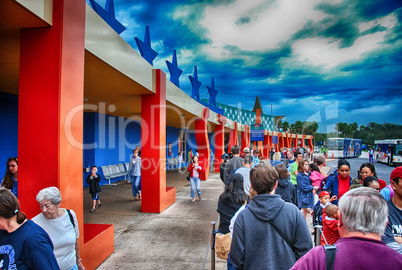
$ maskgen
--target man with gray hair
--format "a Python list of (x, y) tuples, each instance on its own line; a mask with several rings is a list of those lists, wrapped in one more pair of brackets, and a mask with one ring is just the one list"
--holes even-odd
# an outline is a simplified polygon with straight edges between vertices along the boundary
[[(381, 236), (384, 232), (388, 218), (388, 207), (386, 202), (378, 191), (365, 187), (350, 190), (343, 195), (339, 202), (339, 233), (341, 238), (336, 243), (336, 250), (333, 266), (333, 270), (340, 269), (402, 269), (402, 256), (397, 252), (389, 247), (381, 241)], [(314, 248), (293, 265), (292, 269), (327, 269), (326, 260), (327, 255), (324, 246)]]

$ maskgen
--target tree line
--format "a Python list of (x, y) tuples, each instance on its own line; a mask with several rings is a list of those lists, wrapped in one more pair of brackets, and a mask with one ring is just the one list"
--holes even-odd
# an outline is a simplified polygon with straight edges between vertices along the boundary
[(295, 123), (291, 124), (290, 124), (286, 121), (283, 122), (280, 120), (277, 125), (277, 129), (280, 131), (284, 132), (288, 132), (297, 134), (314, 135), (318, 129), (319, 127), (318, 123), (314, 121), (313, 122), (303, 121), (296, 121)]
[(362, 143), (370, 146), (374, 145), (374, 140), (391, 139), (402, 139), (402, 125), (389, 123), (378, 124), (380, 123), (371, 122), (366, 125), (361, 125), (360, 128), (356, 122), (348, 124), (340, 122), (335, 125), (335, 132), (325, 133), (317, 133), (319, 126), (317, 122), (297, 121), (295, 123), (291, 124), (285, 121), (278, 121), (277, 127), (279, 131), (310, 135), (314, 135), (315, 144), (326, 142), (330, 138), (334, 137), (349, 138), (362, 139)]

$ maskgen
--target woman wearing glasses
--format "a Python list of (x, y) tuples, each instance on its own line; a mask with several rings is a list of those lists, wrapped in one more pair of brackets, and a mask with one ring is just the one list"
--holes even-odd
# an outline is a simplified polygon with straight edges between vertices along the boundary
[(377, 178), (378, 181), (380, 186), (379, 188), (380, 190), (384, 188), (387, 185), (385, 181), (380, 179), (378, 179), (375, 169), (375, 166), (371, 163), (363, 163), (360, 168), (359, 173), (361, 176), (361, 184), (363, 184), (365, 178), (369, 176), (373, 176)]
[(1, 183), (1, 187), (8, 189), (18, 198), (18, 157), (8, 158), (6, 165), (7, 165), (6, 172), (6, 173)]
[(59, 189), (56, 187), (50, 187), (40, 190), (36, 197), (42, 212), (31, 220), (42, 227), (48, 234), (54, 245), (54, 254), (61, 270), (84, 270), (80, 256), (79, 244), (78, 240), (79, 234), (78, 222), (74, 211), (60, 208), (61, 196)]

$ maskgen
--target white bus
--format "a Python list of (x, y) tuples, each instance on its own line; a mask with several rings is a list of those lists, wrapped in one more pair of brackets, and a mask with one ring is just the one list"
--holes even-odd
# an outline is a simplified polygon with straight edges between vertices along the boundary
[(361, 154), (362, 139), (344, 138), (329, 138), (327, 147), (328, 149), (328, 157), (333, 158), (331, 157), (338, 158), (350, 158), (359, 157)]
[(400, 139), (388, 139), (384, 140), (375, 140), (374, 155), (374, 157), (378, 163), (379, 162), (385, 163), (389, 165), (395, 165), (397, 166), (402, 165), (402, 140)]

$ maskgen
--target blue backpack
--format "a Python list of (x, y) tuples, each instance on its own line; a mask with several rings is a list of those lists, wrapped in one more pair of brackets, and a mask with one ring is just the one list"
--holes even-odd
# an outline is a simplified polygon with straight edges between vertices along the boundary
[[(324, 178), (319, 187), (318, 190), (322, 191), (325, 190), (329, 192), (331, 195), (333, 188), (334, 182), (334, 178), (338, 176), (338, 173), (336, 169), (333, 173)], [(327, 185), (330, 184), (330, 186)]]

